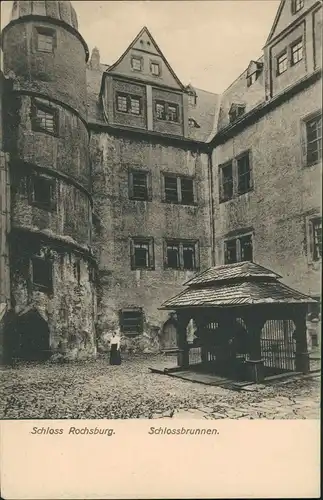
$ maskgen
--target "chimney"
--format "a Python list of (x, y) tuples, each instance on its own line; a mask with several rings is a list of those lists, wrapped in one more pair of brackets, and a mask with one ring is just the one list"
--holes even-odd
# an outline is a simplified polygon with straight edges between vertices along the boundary
[(99, 49), (96, 47), (94, 47), (92, 51), (89, 63), (90, 68), (93, 70), (100, 70), (100, 56)]

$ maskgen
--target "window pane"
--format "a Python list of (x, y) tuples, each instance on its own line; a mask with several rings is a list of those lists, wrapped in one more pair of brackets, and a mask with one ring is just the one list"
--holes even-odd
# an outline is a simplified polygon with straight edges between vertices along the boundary
[(149, 266), (149, 244), (147, 243), (135, 243), (134, 246), (134, 263), (135, 267), (146, 268), (150, 267)]
[(148, 200), (147, 173), (143, 172), (134, 172), (132, 173), (133, 183), (133, 197), (140, 200)]
[(241, 261), (252, 261), (253, 259), (252, 241), (252, 237), (251, 235), (247, 235), (239, 238), (240, 239), (241, 257)]
[(249, 155), (246, 155), (237, 160), (238, 172), (238, 193), (241, 194), (245, 193), (249, 191), (251, 187), (251, 175), (250, 170)]
[(195, 269), (195, 249), (194, 245), (183, 245), (183, 268), (187, 270), (191, 270)]
[(40, 205), (47, 206), (51, 206), (52, 194), (52, 184), (50, 180), (39, 177), (34, 177), (32, 180), (32, 187), (33, 201)]
[(143, 316), (142, 311), (138, 310), (134, 310), (130, 311), (122, 311), (120, 321), (120, 326), (122, 331), (126, 333), (140, 333), (142, 332), (143, 320)]
[(194, 201), (193, 180), (191, 179), (182, 178), (181, 181), (181, 200), (183, 204), (190, 204), (194, 203)]
[(180, 267), (179, 258), (179, 245), (167, 245), (167, 267), (170, 268), (177, 269)]
[(177, 122), (178, 120), (178, 107), (176, 106), (168, 105), (168, 120), (170, 121)]
[(237, 240), (230, 240), (226, 242), (225, 243), (225, 264), (228, 264), (237, 262), (236, 241)]
[(140, 115), (140, 99), (138, 98), (131, 97), (130, 100), (130, 109), (132, 114)]
[(303, 56), (303, 44), (302, 40), (293, 46), (292, 47), (292, 64), (295, 64), (301, 60), (302, 60)]
[(137, 58), (132, 58), (131, 62), (132, 64), (132, 68), (137, 71), (141, 71), (141, 59)]
[(127, 97), (122, 95), (117, 95), (117, 109), (118, 111), (127, 112)]
[(319, 260), (322, 256), (322, 220), (320, 219), (314, 219), (313, 221), (312, 219), (313, 235), (313, 260)]
[(277, 60), (277, 73), (280, 74), (286, 71), (287, 69), (287, 52), (285, 52), (285, 53), (278, 57)]
[(37, 125), (42, 128), (50, 132), (54, 133), (54, 114), (49, 111), (45, 111), (42, 109), (38, 108), (36, 112), (36, 115)]
[(53, 36), (40, 33), (38, 33), (37, 42), (37, 47), (39, 51), (46, 52), (53, 52)]
[(153, 75), (158, 76), (159, 76), (160, 72), (160, 69), (158, 64), (156, 63), (152, 63), (151, 66), (151, 71)]
[(165, 185), (165, 200), (168, 202), (178, 202), (177, 177), (166, 177), (166, 175), (164, 179)]
[(316, 162), (320, 160), (322, 156), (322, 120), (321, 115), (311, 120), (306, 123), (307, 143), (307, 162), (312, 163)]
[(232, 164), (224, 167), (222, 167), (222, 201), (225, 201), (231, 199), (233, 195), (233, 181), (232, 168)]
[(156, 115), (158, 119), (160, 119), (165, 120), (166, 116), (165, 115), (165, 105), (161, 103), (156, 103)]
[(48, 291), (52, 291), (52, 262), (48, 259), (38, 258), (36, 257), (32, 259), (32, 276), (33, 284), (42, 289)]

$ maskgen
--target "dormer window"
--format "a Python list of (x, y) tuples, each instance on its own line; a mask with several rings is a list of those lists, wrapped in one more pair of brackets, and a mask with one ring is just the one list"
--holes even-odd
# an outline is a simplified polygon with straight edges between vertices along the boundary
[(195, 119), (191, 118), (189, 118), (188, 121), (190, 127), (195, 128), (200, 128), (200, 126), (196, 121)]
[(143, 64), (142, 63), (142, 58), (138, 57), (132, 57), (131, 60), (131, 66), (134, 71), (139, 71), (139, 73), (142, 69)]
[(160, 70), (160, 66), (158, 62), (151, 62), (150, 65), (150, 70), (152, 75), (156, 76), (160, 76), (161, 71)]
[(304, 6), (304, 0), (291, 0), (292, 4), (292, 14), (295, 14), (301, 10)]
[(232, 123), (245, 113), (245, 105), (243, 104), (239, 104), (233, 103), (230, 109), (229, 113), (230, 123)]
[(248, 87), (252, 85), (258, 78), (259, 74), (258, 72), (255, 72), (253, 73), (247, 77), (247, 85)]

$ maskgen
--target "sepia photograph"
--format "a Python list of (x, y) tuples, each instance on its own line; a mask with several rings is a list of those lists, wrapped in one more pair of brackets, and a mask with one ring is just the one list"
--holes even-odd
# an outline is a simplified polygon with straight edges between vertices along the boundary
[[(122, 1), (15, 0), (1, 2), (0, 141), (1, 246), (0, 251), (0, 420), (42, 420), (34, 433), (55, 433), (50, 420), (94, 420), (91, 435), (102, 420), (151, 419), (155, 429), (184, 418), (205, 421), (224, 419), (316, 420), (320, 419), (322, 214), (321, 209), (322, 144), (322, 0)], [(112, 431), (107, 426), (100, 432), (106, 440)]]

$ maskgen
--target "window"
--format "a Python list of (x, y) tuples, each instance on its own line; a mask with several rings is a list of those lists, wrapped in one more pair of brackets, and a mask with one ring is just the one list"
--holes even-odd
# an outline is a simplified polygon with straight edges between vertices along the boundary
[(200, 126), (196, 121), (195, 119), (191, 118), (189, 118), (188, 121), (190, 127), (195, 128), (200, 128)]
[(291, 0), (292, 2), (292, 13), (294, 14), (300, 11), (304, 6), (304, 0)]
[(191, 242), (175, 240), (170, 240), (165, 242), (165, 267), (170, 269), (189, 270), (196, 270), (198, 267), (197, 261), (198, 247), (198, 242)]
[(55, 180), (40, 176), (35, 176), (30, 177), (29, 187), (30, 185), (29, 196), (29, 201), (30, 203), (46, 210), (51, 210), (56, 208), (54, 192), (55, 188)]
[(129, 172), (129, 195), (130, 199), (139, 200), (148, 200), (152, 198), (149, 195), (148, 183), (150, 178), (148, 172), (136, 170)]
[(131, 238), (131, 269), (154, 269), (154, 246), (152, 238)]
[(36, 28), (37, 34), (37, 50), (41, 52), (52, 53), (53, 53), (55, 44), (55, 31), (51, 29), (47, 28), (38, 27)]
[(179, 106), (176, 104), (169, 103), (161, 101), (159, 101), (155, 103), (155, 108), (156, 118), (160, 120), (165, 120), (173, 122), (179, 122)]
[(193, 107), (196, 106), (197, 98), (196, 94), (189, 94), (188, 99), (188, 101), (189, 105)]
[(160, 67), (159, 63), (155, 62), (151, 62), (150, 66), (151, 74), (155, 76), (160, 76)]
[(259, 72), (255, 71), (255, 72), (248, 76), (247, 79), (247, 85), (248, 87), (252, 85), (258, 78), (259, 74)]
[(303, 57), (303, 42), (301, 38), (300, 40), (299, 40), (291, 46), (291, 64), (294, 65), (301, 61)]
[(120, 329), (122, 333), (129, 334), (138, 334), (142, 333), (143, 329), (143, 312), (141, 308), (137, 308), (135, 309), (124, 309), (120, 311), (119, 315), (119, 319)]
[(245, 105), (239, 104), (233, 104), (231, 107), (229, 114), (230, 121), (231, 123), (235, 121), (241, 116), (245, 113)]
[(32, 265), (32, 282), (34, 287), (39, 290), (49, 293), (53, 292), (53, 285), (52, 280), (53, 268), (52, 270), (53, 265), (51, 259), (34, 256), (31, 261)]
[(142, 69), (142, 58), (136, 57), (132, 57), (131, 60), (131, 66), (134, 71), (141, 71)]
[(321, 160), (322, 156), (322, 119), (321, 114), (311, 119), (306, 122), (306, 143), (307, 147), (306, 150), (307, 164), (310, 165), (316, 163)]
[(277, 75), (279, 75), (283, 73), (287, 70), (288, 59), (287, 58), (287, 51), (284, 51), (281, 55), (277, 57)]
[(220, 190), (220, 201), (226, 201), (232, 199), (233, 195), (233, 177), (232, 162), (230, 162), (230, 164), (220, 167), (220, 175), (221, 179)]
[(310, 224), (311, 222), (312, 246), (312, 259), (315, 261), (320, 260), (322, 257), (322, 219), (318, 217), (311, 219)]
[(237, 166), (238, 172), (237, 170), (238, 178), (238, 194), (242, 194), (247, 192), (250, 191), (251, 187), (251, 174), (250, 165), (249, 154), (244, 154), (244, 155), (237, 159)]
[(32, 117), (31, 115), (32, 128), (34, 131), (38, 131), (47, 133), (53, 135), (57, 135), (58, 129), (58, 117), (57, 110), (48, 105), (38, 102), (34, 102), (32, 108)]
[(186, 205), (195, 204), (194, 186), (194, 182), (192, 178), (188, 177), (172, 175), (164, 175), (164, 201), (171, 203), (188, 204)]
[(124, 113), (126, 113), (136, 115), (141, 115), (142, 113), (142, 102), (141, 97), (132, 95), (125, 94), (117, 92), (116, 97), (116, 105), (117, 111)]
[(237, 262), (246, 261), (252, 261), (253, 259), (252, 234), (240, 236), (239, 237), (225, 241), (224, 244), (224, 258), (225, 264), (229, 264)]

